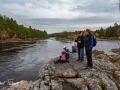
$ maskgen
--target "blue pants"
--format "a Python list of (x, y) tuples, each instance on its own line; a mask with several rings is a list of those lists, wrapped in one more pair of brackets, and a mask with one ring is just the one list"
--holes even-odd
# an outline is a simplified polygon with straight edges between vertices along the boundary
[(92, 49), (85, 48), (87, 49), (84, 50), (86, 50), (87, 62), (87, 66), (92, 67), (93, 66), (92, 59)]
[(84, 61), (84, 48), (79, 48), (78, 46), (78, 59), (81, 59), (81, 61)]

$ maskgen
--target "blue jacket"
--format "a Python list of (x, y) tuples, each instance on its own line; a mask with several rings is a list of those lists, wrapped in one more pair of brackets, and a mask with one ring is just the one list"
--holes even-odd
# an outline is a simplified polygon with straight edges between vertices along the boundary
[(94, 48), (93, 47), (94, 39), (93, 35), (90, 34), (90, 35), (85, 36), (85, 40), (84, 38), (85, 44), (85, 48), (90, 49)]
[[(70, 54), (66, 54), (66, 57), (67, 59), (70, 58)], [(70, 50), (68, 49), (64, 50), (68, 53), (70, 53)]]

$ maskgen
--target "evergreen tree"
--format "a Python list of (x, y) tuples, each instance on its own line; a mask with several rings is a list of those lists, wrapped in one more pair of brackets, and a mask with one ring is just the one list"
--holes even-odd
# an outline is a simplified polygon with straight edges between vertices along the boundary
[[(9, 38), (15, 37), (14, 38), (16, 37), (24, 39), (29, 38), (41, 38), (42, 39), (47, 38), (47, 32), (46, 31), (42, 31), (37, 29), (33, 29), (30, 25), (29, 28), (25, 27), (22, 25), (18, 25), (16, 21), (14, 20), (12, 19), (14, 18), (9, 18), (5, 16), (0, 15), (0, 38), (2, 38), (2, 36), (7, 35), (9, 36)], [(3, 34), (5, 35), (2, 35)]]

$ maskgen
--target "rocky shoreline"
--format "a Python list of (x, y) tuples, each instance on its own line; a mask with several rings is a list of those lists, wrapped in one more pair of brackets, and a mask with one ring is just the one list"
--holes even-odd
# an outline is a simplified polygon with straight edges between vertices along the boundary
[[(56, 38), (56, 40), (63, 42), (70, 43), (76, 39), (72, 39), (60, 38)], [(115, 40), (116, 41), (120, 41), (119, 39), (105, 39), (97, 38), (97, 41), (111, 41)]]
[(32, 44), (37, 42), (37, 40), (41, 40), (36, 38), (37, 39), (21, 39), (17, 38), (19, 39), (12, 39), (0, 40), (0, 49), (9, 48), (16, 46), (15, 45), (28, 44)]
[(114, 49), (110, 50), (114, 53), (120, 54), (120, 48), (116, 48)]
[(93, 63), (94, 67), (92, 68), (86, 68), (86, 58), (85, 56), (85, 61), (81, 63), (78, 61), (76, 61), (77, 57), (77, 54), (71, 54), (70, 62), (68, 63), (58, 64), (54, 64), (53, 61), (54, 61), (58, 58), (56, 58), (52, 60), (42, 68), (36, 81), (32, 82), (25, 81), (19, 82), (16, 84), (14, 84), (8, 88), (9, 87), (5, 87), (2, 89), (0, 90), (120, 90), (120, 54), (111, 55), (103, 53), (105, 52), (103, 51), (94, 50), (93, 53)]

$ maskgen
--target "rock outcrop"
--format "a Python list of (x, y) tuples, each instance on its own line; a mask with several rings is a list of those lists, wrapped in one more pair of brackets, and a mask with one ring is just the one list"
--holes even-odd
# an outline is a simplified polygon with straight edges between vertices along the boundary
[(116, 48), (111, 50), (112, 52), (120, 54), (120, 48)]
[(6, 87), (5, 87), (1, 89), (0, 90), (28, 90), (29, 88), (33, 82), (31, 81), (22, 80), (22, 81), (15, 83), (11, 83), (13, 84), (9, 87), (10, 86)]
[[(62, 63), (55, 64), (53, 63), (55, 59), (51, 61), (42, 68), (40, 72), (37, 80), (30, 85), (31, 86), (23, 90), (120, 90), (120, 69), (119, 65), (115, 65), (117, 64), (112, 62), (113, 59), (114, 62), (120, 61), (119, 56), (120, 55), (113, 56), (105, 54), (103, 51), (99, 51), (95, 50), (97, 51), (93, 51), (93, 66), (94, 64), (93, 68), (86, 67), (87, 59), (86, 61), (86, 57), (84, 61), (85, 62), (80, 62), (76, 60), (77, 58), (77, 54), (71, 54), (71, 57), (68, 62), (61, 64)], [(112, 60), (111, 59), (112, 58), (113, 58)], [(13, 90), (15, 90), (14, 88)], [(21, 88), (20, 90), (22, 90)]]
[[(72, 54), (70, 60), (69, 60), (70, 62), (69, 63), (65, 63), (61, 64), (60, 63), (56, 64), (52, 63), (54, 62), (52, 61), (43, 68), (40, 73), (39, 78), (39, 84), (38, 86), (38, 82), (33, 84), (32, 88), (31, 86), (30, 89), (31, 90), (69, 90), (67, 89), (72, 90), (119, 90), (120, 88), (120, 84), (117, 80), (116, 82), (115, 76), (116, 78), (120, 78), (120, 72), (119, 70), (120, 68), (115, 65), (110, 60), (104, 60), (108, 58), (105, 58), (106, 54), (104, 52), (94, 51), (94, 55), (97, 57), (95, 57), (93, 61), (94, 67), (92, 68), (86, 68), (86, 58), (85, 61), (81, 63), (78, 61), (76, 61), (77, 54)], [(102, 59), (98, 58), (97, 55), (102, 55), (103, 58)], [(116, 71), (113, 71), (114, 70)], [(35, 89), (36, 88), (38, 89)]]

